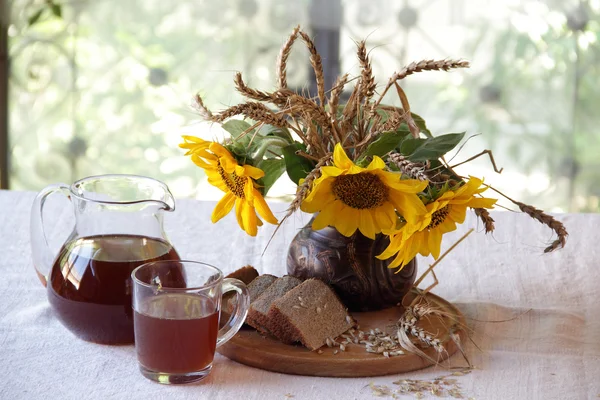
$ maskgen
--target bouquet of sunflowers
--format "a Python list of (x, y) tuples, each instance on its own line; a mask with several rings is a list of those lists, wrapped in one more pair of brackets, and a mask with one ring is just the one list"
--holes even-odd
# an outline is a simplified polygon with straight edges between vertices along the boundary
[[(181, 145), (195, 164), (204, 169), (210, 183), (225, 192), (211, 216), (214, 224), (234, 208), (239, 226), (253, 237), (264, 221), (273, 224), (279, 223), (263, 198), (274, 183), (284, 172), (298, 185), (295, 197), (281, 223), (297, 209), (316, 214), (311, 227), (316, 230), (330, 226), (346, 237), (359, 232), (372, 240), (380, 234), (389, 236), (389, 245), (377, 258), (386, 259), (394, 257), (389, 268), (403, 267), (418, 254), (438, 258), (443, 235), (465, 221), (467, 209), (472, 208), (484, 224), (486, 233), (494, 230), (494, 222), (487, 210), (493, 207), (497, 200), (481, 195), (490, 188), (478, 177), (458, 175), (443, 156), (463, 140), (464, 132), (433, 136), (422, 118), (411, 112), (407, 96), (398, 82), (413, 73), (468, 68), (468, 62), (459, 60), (427, 60), (410, 64), (392, 75), (379, 95), (364, 40), (356, 45), (361, 74), (352, 79), (347, 75), (339, 77), (331, 90), (325, 92), (322, 62), (311, 38), (297, 27), (283, 45), (276, 64), (277, 88), (272, 93), (249, 88), (239, 72), (234, 79), (236, 89), (250, 100), (215, 114), (206, 108), (200, 96), (195, 97), (194, 107), (205, 120), (220, 123), (231, 136), (221, 144), (186, 135)], [(287, 88), (286, 65), (293, 43), (299, 39), (305, 43), (310, 53), (310, 62), (314, 70), (318, 92), (315, 98), (307, 97)], [(512, 199), (491, 188), (518, 206), (520, 210), (550, 227), (558, 237), (546, 249), (547, 253), (565, 245), (567, 233), (562, 223), (540, 210)], [(397, 91), (402, 107), (382, 105), (382, 98), (391, 90)], [(356, 81), (346, 104), (339, 104), (344, 88), (352, 81)], [(478, 155), (487, 154), (494, 164), (492, 153), (485, 151)], [(244, 120), (231, 118), (242, 115)]]

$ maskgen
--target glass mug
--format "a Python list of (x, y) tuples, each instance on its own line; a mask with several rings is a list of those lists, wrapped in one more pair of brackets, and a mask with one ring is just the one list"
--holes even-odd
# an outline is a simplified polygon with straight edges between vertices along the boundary
[[(216, 348), (231, 339), (243, 324), (248, 311), (250, 300), (248, 291), (244, 283), (236, 279), (224, 278), (222, 272), (215, 267), (201, 262), (189, 261), (163, 261), (149, 263), (139, 266), (132, 272), (135, 345), (140, 370), (146, 378), (164, 384), (180, 384), (196, 382), (207, 377), (211, 370)], [(236, 291), (235, 307), (228, 322), (219, 330), (219, 323), (222, 295), (230, 291)]]

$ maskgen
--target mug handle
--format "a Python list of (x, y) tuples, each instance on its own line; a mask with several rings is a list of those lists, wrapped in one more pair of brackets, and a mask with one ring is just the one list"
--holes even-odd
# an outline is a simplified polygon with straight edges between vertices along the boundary
[(30, 220), (30, 239), (32, 252), (33, 264), (37, 274), (42, 284), (46, 287), (47, 283), (48, 275), (52, 266), (54, 256), (48, 244), (44, 229), (43, 218), (43, 211), (44, 205), (48, 197), (52, 194), (59, 192), (65, 195), (70, 201), (70, 193), (69, 186), (62, 184), (56, 184), (48, 186), (38, 193), (33, 203)]
[(250, 298), (248, 290), (245, 284), (241, 280), (230, 278), (225, 278), (222, 283), (222, 294), (232, 291), (236, 291), (236, 298), (235, 307), (228, 321), (218, 332), (217, 347), (221, 346), (233, 337), (241, 327), (245, 321), (250, 303)]

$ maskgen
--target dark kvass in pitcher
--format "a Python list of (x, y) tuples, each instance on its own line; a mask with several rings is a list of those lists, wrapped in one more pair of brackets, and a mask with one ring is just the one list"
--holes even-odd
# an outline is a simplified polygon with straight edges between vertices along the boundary
[(48, 298), (61, 322), (78, 337), (88, 341), (107, 344), (125, 344), (134, 342), (131, 297), (131, 280), (130, 275), (133, 269), (144, 263), (161, 260), (174, 260), (170, 273), (172, 279), (171, 286), (185, 287), (185, 280), (182, 270), (178, 264), (179, 256), (173, 247), (166, 241), (162, 239), (133, 235), (116, 234), (81, 237), (67, 242), (61, 249), (51, 270), (48, 285)]

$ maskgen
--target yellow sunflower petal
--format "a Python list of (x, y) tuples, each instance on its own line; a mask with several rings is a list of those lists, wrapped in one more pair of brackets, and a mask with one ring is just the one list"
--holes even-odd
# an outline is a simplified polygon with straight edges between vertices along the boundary
[(403, 244), (403, 245), (391, 264), (388, 265), (388, 268), (394, 268), (398, 267), (402, 268), (411, 260), (417, 255), (414, 253), (415, 245), (415, 237), (411, 235)]
[(440, 231), (442, 235), (446, 233), (451, 232), (457, 229), (457, 224), (453, 221), (449, 219), (448, 219), (441, 224), (436, 228)]
[(241, 215), (246, 233), (252, 236), (256, 236), (257, 232), (257, 217), (254, 209), (249, 203), (244, 201), (241, 206), (242, 208)]
[(226, 148), (221, 145), (217, 143), (210, 143), (209, 150), (218, 156), (220, 164), (224, 170), (228, 173), (233, 173), (238, 165), (237, 161), (233, 157)]
[(376, 225), (378, 226), (381, 231), (386, 231), (391, 229), (395, 226), (397, 218), (394, 206), (391, 203), (387, 202), (383, 204), (383, 205), (372, 211)]
[(340, 210), (338, 215), (334, 217), (331, 224), (343, 235), (347, 237), (351, 236), (358, 228), (358, 218), (359, 220), (358, 210), (349, 207), (345, 207)]
[(340, 175), (344, 172), (340, 168), (333, 166), (324, 166), (322, 167), (321, 168), (321, 172), (323, 177), (335, 177)]
[(254, 196), (254, 205), (258, 214), (266, 221), (272, 224), (277, 224), (278, 222), (277, 218), (273, 214), (263, 197), (258, 191), (255, 191)]
[(216, 187), (224, 192), (231, 192), (230, 190), (220, 177), (219, 178), (215, 178), (210, 176), (208, 176), (208, 183)]
[(428, 249), (430, 253), (433, 257), (435, 259), (439, 258), (441, 246), (442, 238), (442, 232), (438, 229), (433, 229), (429, 231), (428, 245)]
[(406, 246), (405, 258), (404, 263), (406, 263), (415, 257), (418, 253), (420, 249), (425, 238), (422, 232), (417, 232), (410, 237), (406, 242), (405, 246)]
[(232, 209), (235, 203), (236, 197), (230, 192), (224, 195), (223, 197), (217, 204), (211, 215), (211, 220), (214, 224), (217, 222), (229, 213)]
[(305, 212), (312, 213), (318, 212), (326, 206), (335, 199), (331, 191), (331, 185), (333, 181), (331, 178), (326, 180), (322, 181), (319, 185), (315, 184), (306, 199), (302, 202), (301, 206), (301, 210)]
[(457, 223), (461, 224), (464, 222), (466, 215), (466, 208), (465, 206), (457, 205), (449, 205), (449, 212), (447, 216), (447, 218), (449, 218)]
[(338, 214), (341, 210), (343, 206), (340, 201), (332, 201), (323, 208), (321, 212), (319, 212), (313, 221), (312, 228), (314, 230), (318, 230), (323, 229), (333, 224), (333, 222)]
[(244, 204), (244, 203), (243, 199), (237, 198), (236, 197), (235, 209), (237, 222), (241, 229), (245, 231), (244, 222), (243, 223), (242, 212), (242, 204)]
[(423, 191), (427, 185), (427, 181), (421, 181), (413, 179), (401, 179), (400, 174), (379, 170), (374, 171), (379, 177), (383, 179), (385, 184), (395, 190), (405, 193), (411, 193), (415, 194)]
[(207, 141), (198, 137), (190, 135), (182, 135), (182, 138), (187, 142), (189, 142), (199, 144), (206, 144), (207, 148), (209, 146), (211, 142), (209, 141)]
[(382, 260), (387, 259), (398, 253), (401, 249), (401, 246), (403, 242), (403, 234), (402, 230), (397, 233), (390, 235), (389, 240), (390, 238), (390, 243), (382, 253), (376, 256), (377, 258)]
[(334, 152), (334, 156), (333, 158), (335, 166), (339, 168), (345, 169), (347, 170), (354, 166), (354, 164), (348, 157), (346, 153), (340, 143), (335, 145)]
[(390, 196), (390, 200), (399, 212), (405, 219), (407, 221), (411, 223), (416, 223), (420, 216), (427, 213), (427, 210), (417, 195), (413, 194), (408, 194), (397, 192), (392, 191)]
[(467, 204), (468, 207), (475, 208), (493, 208), (493, 207), (497, 201), (497, 199), (487, 198), (474, 198), (470, 200), (469, 200)]
[(200, 167), (204, 169), (214, 169), (215, 167), (214, 165), (207, 162), (196, 154), (192, 154), (191, 159), (193, 163)]
[(245, 181), (243, 189), (244, 191), (244, 195), (246, 202), (250, 202), (248, 203), (253, 205), (255, 192), (258, 193), (254, 187), (253, 181), (249, 178), (245, 178)]
[(359, 223), (358, 228), (364, 236), (374, 240), (375, 239), (375, 235), (381, 231), (376, 228), (373, 218), (369, 210), (360, 210), (359, 213)]
[(243, 168), (243, 175), (237, 174), (240, 176), (247, 176), (252, 178), (253, 179), (259, 179), (265, 176), (265, 174), (263, 170), (259, 168), (249, 165), (244, 165)]
[(366, 169), (369, 170), (377, 170), (375, 169), (381, 170), (385, 168), (385, 163), (380, 157), (376, 156), (374, 156), (373, 159)]

